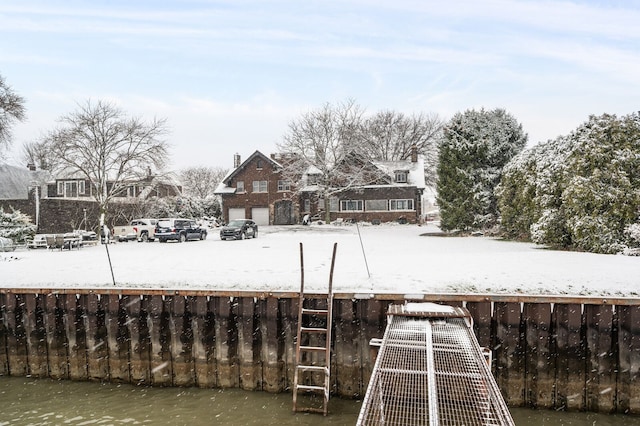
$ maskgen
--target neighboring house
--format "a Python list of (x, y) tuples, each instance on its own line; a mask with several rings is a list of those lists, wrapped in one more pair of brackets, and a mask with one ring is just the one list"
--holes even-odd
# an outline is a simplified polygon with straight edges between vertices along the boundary
[(292, 197), (292, 189), (290, 183), (282, 178), (281, 172), (282, 166), (275, 158), (269, 157), (256, 150), (251, 156), (241, 163), (239, 154), (234, 155), (234, 169), (230, 171), (216, 189), (214, 193), (222, 198), (222, 214), (224, 223), (239, 218), (251, 218), (259, 225), (277, 224), (282, 225), (296, 223), (297, 214), (295, 210), (296, 204)]
[[(161, 197), (173, 197), (181, 195), (181, 186), (174, 183), (167, 179), (162, 179), (149, 173), (149, 174), (142, 179), (126, 183), (125, 187), (116, 195), (115, 201), (136, 201), (142, 199), (146, 199), (154, 196)], [(89, 180), (84, 177), (70, 175), (65, 177), (59, 177), (47, 183), (47, 188), (46, 197), (53, 198), (93, 199), (93, 191), (95, 191)]]
[[(386, 222), (417, 223), (421, 221), (422, 213), (423, 195), (425, 188), (424, 163), (414, 147), (412, 151), (411, 159), (399, 161), (372, 161), (368, 162), (357, 158), (351, 158), (351, 162), (358, 162), (356, 168), (365, 170), (367, 184), (342, 188), (338, 186), (331, 191), (334, 195), (329, 200), (330, 221), (340, 220), (347, 221), (363, 221), (377, 223)], [(307, 186), (301, 190), (300, 202), (302, 215), (308, 213), (313, 216), (323, 211), (325, 205), (324, 200), (319, 199), (313, 185), (318, 177), (314, 170), (309, 170), (306, 178)], [(344, 164), (348, 171), (350, 164)]]
[[(237, 218), (251, 218), (259, 224), (274, 224), (279, 225), (298, 223), (305, 214), (315, 215), (321, 213), (325, 205), (324, 200), (320, 199), (315, 184), (320, 174), (310, 168), (302, 180), (307, 184), (297, 192), (282, 175), (282, 164), (287, 160), (286, 156), (273, 155), (269, 157), (257, 151), (241, 164), (237, 153), (234, 162), (234, 168), (223, 180), (216, 190), (216, 194), (221, 196), (223, 217), (224, 222)], [(329, 201), (330, 215), (331, 220), (382, 222), (395, 221), (413, 223), (419, 223), (422, 215), (422, 195), (425, 189), (424, 165), (422, 160), (414, 149), (411, 160), (386, 162), (379, 161), (369, 162), (360, 161), (359, 167), (365, 166), (370, 175), (369, 184), (348, 188), (336, 187)]]

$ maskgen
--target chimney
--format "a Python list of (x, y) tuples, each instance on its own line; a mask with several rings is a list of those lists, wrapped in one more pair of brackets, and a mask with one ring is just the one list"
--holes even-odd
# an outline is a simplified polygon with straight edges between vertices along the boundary
[(241, 163), (241, 158), (239, 154), (237, 153), (235, 153), (233, 159), (234, 157), (234, 163), (233, 161), (234, 167), (233, 165), (234, 169), (239, 167)]
[(411, 147), (411, 162), (416, 163), (418, 158), (418, 154), (417, 145), (415, 144), (414, 143)]
[(31, 162), (27, 164), (27, 168), (31, 171), (36, 171), (36, 167), (35, 163)]

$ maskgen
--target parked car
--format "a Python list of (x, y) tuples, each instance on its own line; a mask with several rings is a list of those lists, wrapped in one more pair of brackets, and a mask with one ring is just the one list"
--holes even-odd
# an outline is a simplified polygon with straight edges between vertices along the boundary
[(155, 237), (154, 233), (157, 222), (157, 219), (143, 218), (141, 219), (135, 219), (131, 221), (129, 225), (121, 226), (114, 226), (114, 237), (118, 242), (127, 241), (132, 241), (136, 240), (140, 242), (154, 241)]
[(181, 242), (191, 240), (204, 240), (207, 236), (207, 230), (197, 224), (195, 220), (175, 218), (164, 218), (158, 220), (155, 230), (155, 237), (162, 243), (172, 239)]
[(12, 239), (4, 237), (0, 237), (0, 250), (1, 252), (5, 252), (14, 251), (16, 247)]
[(253, 220), (247, 219), (234, 219), (220, 229), (220, 236), (221, 240), (232, 239), (239, 239), (241, 240), (250, 237), (257, 238), (258, 234), (258, 226)]

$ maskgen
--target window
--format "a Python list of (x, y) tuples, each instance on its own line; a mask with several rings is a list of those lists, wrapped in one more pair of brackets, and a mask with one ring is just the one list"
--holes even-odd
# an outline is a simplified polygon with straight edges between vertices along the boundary
[(338, 212), (339, 210), (339, 203), (338, 198), (332, 197), (329, 200), (329, 204), (330, 212)]
[(64, 182), (60, 181), (58, 181), (57, 184), (57, 195), (58, 195), (62, 196), (64, 193)]
[(379, 199), (381, 200), (366, 200), (365, 203), (365, 207), (367, 211), (387, 211), (388, 209), (388, 200), (384, 199)]
[(389, 209), (392, 210), (414, 210), (414, 200), (412, 199), (400, 199), (396, 200), (390, 200), (389, 203)]
[(304, 211), (306, 212), (310, 212), (310, 199), (305, 199), (304, 202)]
[(290, 182), (286, 180), (278, 180), (278, 191), (290, 191), (291, 187)]
[(395, 174), (395, 181), (398, 183), (407, 183), (407, 178), (408, 172), (406, 171), (396, 171)]
[(266, 193), (267, 191), (267, 182), (268, 181), (265, 180), (261, 181), (254, 181), (252, 182), (253, 186), (253, 192), (256, 193)]
[(263, 168), (263, 164), (262, 159), (257, 159), (256, 166), (257, 164), (257, 169), (261, 169)]
[(307, 183), (310, 185), (316, 185), (318, 182), (320, 178), (320, 175), (318, 174), (309, 174), (307, 177)]
[(363, 211), (363, 200), (341, 200), (340, 203), (340, 210), (343, 211)]
[(241, 193), (245, 191), (244, 186), (244, 181), (237, 181), (236, 184), (236, 192)]
[(83, 180), (79, 181), (78, 182), (78, 193), (84, 195), (85, 193), (85, 181)]

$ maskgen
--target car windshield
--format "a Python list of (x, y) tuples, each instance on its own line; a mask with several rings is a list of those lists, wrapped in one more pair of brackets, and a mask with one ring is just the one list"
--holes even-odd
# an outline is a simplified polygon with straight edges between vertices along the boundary
[(245, 221), (243, 220), (233, 220), (229, 222), (228, 226), (233, 227), (242, 227), (245, 223)]

